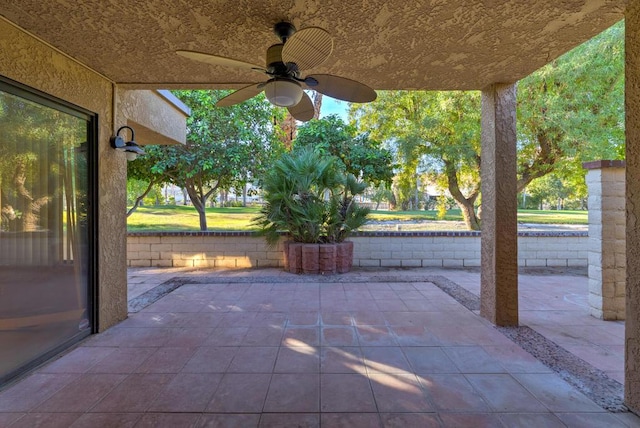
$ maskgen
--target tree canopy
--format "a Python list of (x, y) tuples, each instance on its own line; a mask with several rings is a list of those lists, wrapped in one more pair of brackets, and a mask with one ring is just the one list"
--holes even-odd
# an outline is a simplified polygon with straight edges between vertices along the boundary
[(522, 190), (534, 179), (553, 172), (566, 181), (579, 193), (586, 193), (582, 162), (600, 159), (621, 159), (624, 154), (625, 129), (624, 124), (624, 22), (620, 22), (530, 75), (518, 83), (518, 126), (519, 174), (518, 191)]
[(312, 146), (321, 153), (330, 154), (340, 159), (344, 165), (347, 172), (367, 183), (378, 184), (384, 182), (390, 183), (393, 177), (392, 156), (389, 150), (383, 148), (380, 142), (371, 138), (368, 132), (358, 133), (356, 127), (346, 123), (336, 115), (331, 115), (322, 119), (314, 119), (299, 127), (297, 137), (294, 142), (294, 147)]
[[(581, 167), (582, 162), (601, 158), (618, 159), (623, 155), (624, 133), (624, 54), (624, 25), (618, 24), (542, 68), (518, 83), (518, 191), (523, 189), (533, 180), (554, 172), (578, 192), (584, 192), (584, 172)], [(395, 184), (395, 197), (401, 208), (417, 207), (418, 183), (420, 174), (426, 172), (433, 181), (446, 188), (462, 210), (467, 226), (472, 229), (479, 229), (479, 221), (473, 208), (479, 195), (480, 143), (480, 98), (478, 92), (464, 92), (382, 91), (374, 103), (352, 106), (351, 117), (361, 130), (370, 130), (372, 137), (383, 141), (391, 147), (399, 166)]]
[(473, 207), (479, 193), (480, 101), (479, 92), (469, 92), (385, 91), (380, 93), (376, 102), (354, 108), (352, 112), (360, 127), (364, 129), (372, 129), (372, 137), (382, 139), (395, 147), (396, 160), (400, 167), (398, 171), (396, 183), (396, 198), (402, 209), (417, 207), (418, 179), (421, 172), (426, 171), (438, 182), (449, 191), (461, 208), (468, 227), (476, 229), (478, 226)]
[(220, 108), (214, 106), (218, 99), (226, 95), (226, 91), (198, 90), (173, 91), (175, 95), (191, 108), (191, 114), (187, 121), (187, 145), (159, 146), (146, 146), (147, 155), (129, 164), (128, 171), (130, 177), (158, 183), (170, 183), (185, 189), (200, 217), (200, 229), (207, 230), (205, 208), (208, 200), (216, 191), (234, 186), (243, 188), (246, 183), (258, 175), (282, 150), (282, 142), (278, 135), (280, 128), (273, 125), (282, 115), (281, 109), (276, 109), (261, 96), (253, 98), (235, 106)]

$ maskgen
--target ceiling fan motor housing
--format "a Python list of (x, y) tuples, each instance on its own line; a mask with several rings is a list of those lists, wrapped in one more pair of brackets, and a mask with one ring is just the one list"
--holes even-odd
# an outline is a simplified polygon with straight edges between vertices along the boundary
[(285, 43), (287, 39), (291, 37), (296, 31), (296, 29), (294, 25), (288, 22), (279, 22), (275, 24), (273, 30), (277, 37), (284, 43)]
[(266, 58), (267, 72), (271, 75), (278, 77), (299, 77), (299, 69), (292, 63), (284, 63), (282, 60), (282, 51), (285, 44), (276, 44), (269, 47), (267, 51)]

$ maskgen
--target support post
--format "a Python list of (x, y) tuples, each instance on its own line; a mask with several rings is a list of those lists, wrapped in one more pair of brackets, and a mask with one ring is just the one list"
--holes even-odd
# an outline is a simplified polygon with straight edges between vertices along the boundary
[(602, 160), (583, 163), (583, 167), (587, 169), (586, 180), (588, 191), (589, 242), (588, 249), (589, 303), (591, 316), (606, 320), (625, 320), (625, 292), (626, 272), (625, 249), (625, 161), (617, 160)]
[(629, 2), (625, 15), (625, 110), (626, 144), (625, 150), (626, 160), (625, 180), (626, 210), (626, 295), (625, 348), (625, 404), (634, 412), (640, 414), (640, 2)]
[(481, 315), (499, 326), (518, 326), (518, 270), (517, 247), (517, 203), (516, 150), (516, 84), (493, 84), (482, 91), (481, 175), (482, 189), (481, 253)]

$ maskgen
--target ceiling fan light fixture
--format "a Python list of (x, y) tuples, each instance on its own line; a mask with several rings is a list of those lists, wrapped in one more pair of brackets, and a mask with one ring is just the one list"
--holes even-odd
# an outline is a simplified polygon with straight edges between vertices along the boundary
[(297, 105), (300, 101), (303, 95), (303, 91), (301, 85), (294, 81), (286, 79), (272, 79), (266, 84), (264, 89), (267, 99), (274, 105), (282, 107), (289, 107)]

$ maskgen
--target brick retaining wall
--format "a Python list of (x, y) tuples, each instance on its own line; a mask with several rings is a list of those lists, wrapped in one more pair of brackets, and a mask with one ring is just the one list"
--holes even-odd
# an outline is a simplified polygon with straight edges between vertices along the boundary
[[(128, 234), (127, 247), (128, 265), (134, 267), (209, 267), (229, 268), (278, 267), (283, 266), (282, 244), (272, 248), (267, 247), (264, 239), (251, 232), (136, 232)], [(354, 243), (354, 267), (471, 267), (480, 266), (480, 232), (361, 232), (350, 238)], [(583, 267), (588, 265), (588, 232), (520, 232), (518, 240), (519, 266), (542, 267)]]

